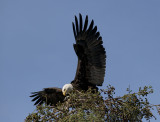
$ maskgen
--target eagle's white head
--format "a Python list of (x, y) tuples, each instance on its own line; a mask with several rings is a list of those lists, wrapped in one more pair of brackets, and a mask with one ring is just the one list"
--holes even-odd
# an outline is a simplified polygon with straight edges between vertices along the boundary
[(65, 97), (66, 95), (66, 94), (70, 93), (73, 89), (73, 88), (72, 84), (65, 84), (62, 89), (62, 92)]

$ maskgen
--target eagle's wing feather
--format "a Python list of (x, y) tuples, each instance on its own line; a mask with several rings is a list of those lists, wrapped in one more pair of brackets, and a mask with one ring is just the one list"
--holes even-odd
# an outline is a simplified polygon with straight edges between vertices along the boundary
[(71, 83), (78, 84), (84, 84), (87, 82), (96, 86), (101, 86), (104, 80), (106, 64), (106, 53), (104, 48), (102, 44), (102, 37), (101, 37), (99, 32), (97, 32), (97, 26), (94, 26), (94, 21), (92, 20), (87, 30), (88, 22), (88, 16), (86, 16), (85, 22), (83, 27), (82, 17), (80, 13), (79, 18), (79, 23), (78, 25), (78, 20), (76, 16), (75, 17), (75, 24), (73, 23), (72, 22), (74, 35), (75, 36), (76, 44), (74, 44), (74, 48), (76, 53), (78, 57), (78, 62), (76, 74), (74, 81)]
[(46, 105), (52, 104), (50, 105), (55, 105), (59, 102), (63, 102), (64, 98), (63, 93), (62, 95), (62, 90), (60, 88), (56, 88), (54, 87), (52, 88), (44, 88), (43, 91), (36, 92), (32, 92), (32, 95), (29, 97), (33, 97), (32, 101), (35, 101), (35, 104), (33, 105), (40, 105), (44, 103), (48, 104)]

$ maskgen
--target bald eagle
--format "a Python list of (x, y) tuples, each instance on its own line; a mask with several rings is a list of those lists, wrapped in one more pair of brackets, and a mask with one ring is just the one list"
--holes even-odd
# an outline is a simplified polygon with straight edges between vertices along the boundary
[(75, 52), (78, 58), (78, 61), (76, 73), (74, 80), (69, 84), (65, 84), (62, 89), (60, 88), (53, 87), (49, 88), (45, 88), (41, 91), (36, 92), (32, 92), (32, 95), (29, 97), (33, 97), (32, 101), (36, 101), (34, 105), (40, 105), (44, 103), (48, 105), (55, 105), (59, 102), (63, 102), (65, 98), (66, 95), (74, 89), (81, 91), (82, 90), (87, 91), (89, 88), (98, 90), (97, 86), (102, 86), (104, 80), (106, 64), (106, 53), (104, 48), (102, 44), (102, 38), (97, 30), (97, 26), (94, 26), (94, 21), (92, 20), (88, 28), (88, 16), (86, 16), (84, 24), (84, 27), (83, 24), (82, 16), (83, 15), (79, 14), (79, 23), (77, 18), (75, 15), (75, 23), (72, 22), (73, 30), (74, 35), (76, 43), (74, 44), (73, 45)]

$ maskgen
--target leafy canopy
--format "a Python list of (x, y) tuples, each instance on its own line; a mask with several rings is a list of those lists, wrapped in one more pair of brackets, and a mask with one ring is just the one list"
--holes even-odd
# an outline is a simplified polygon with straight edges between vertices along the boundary
[(57, 106), (48, 106), (44, 104), (40, 106), (37, 106), (35, 111), (27, 116), (25, 120), (27, 122), (44, 122), (58, 121), (69, 122), (84, 121), (82, 122), (89, 121), (95, 121), (101, 122), (106, 121), (110, 122), (115, 121), (128, 121), (132, 122), (137, 121), (141, 122), (143, 118), (144, 119), (149, 120), (152, 118), (157, 118), (152, 114), (151, 110), (155, 108), (156, 107), (160, 115), (160, 105), (154, 105), (150, 104), (147, 98), (147, 95), (153, 93), (153, 90), (151, 86), (142, 88), (140, 87), (138, 92), (133, 94), (129, 87), (127, 90), (128, 93), (121, 97), (114, 97), (115, 93), (115, 89), (114, 87), (109, 85), (106, 90), (101, 90), (98, 92), (96, 92), (90, 89), (86, 92), (72, 91), (66, 98), (64, 103), (58, 103)]

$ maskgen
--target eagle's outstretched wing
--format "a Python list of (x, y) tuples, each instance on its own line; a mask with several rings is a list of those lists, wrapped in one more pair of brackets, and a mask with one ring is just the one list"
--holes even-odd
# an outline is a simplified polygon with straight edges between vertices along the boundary
[[(76, 15), (75, 18), (75, 24), (73, 23), (72, 22), (74, 35), (75, 36), (76, 44), (74, 44), (74, 48), (76, 53), (78, 57), (78, 64), (75, 78), (72, 82), (72, 84), (77, 84), (80, 86), (90, 85), (97, 86), (101, 86), (103, 83), (105, 74), (106, 62), (106, 53), (104, 48), (102, 44), (102, 37), (101, 37), (99, 32), (97, 32), (97, 26), (94, 26), (94, 22), (92, 19), (91, 23), (87, 29), (88, 23), (88, 16), (86, 16), (84, 24), (84, 27), (83, 24), (82, 17), (80, 13), (79, 16), (79, 24)], [(82, 85), (79, 85), (80, 84)]]
[(59, 102), (63, 102), (63, 101), (65, 97), (62, 93), (62, 89), (53, 87), (54, 88), (44, 88), (43, 91), (33, 92), (31, 96), (29, 97), (33, 97), (32, 101), (35, 101), (35, 104), (33, 105), (40, 105), (44, 103), (48, 104), (46, 105), (52, 104), (50, 105), (55, 105)]

